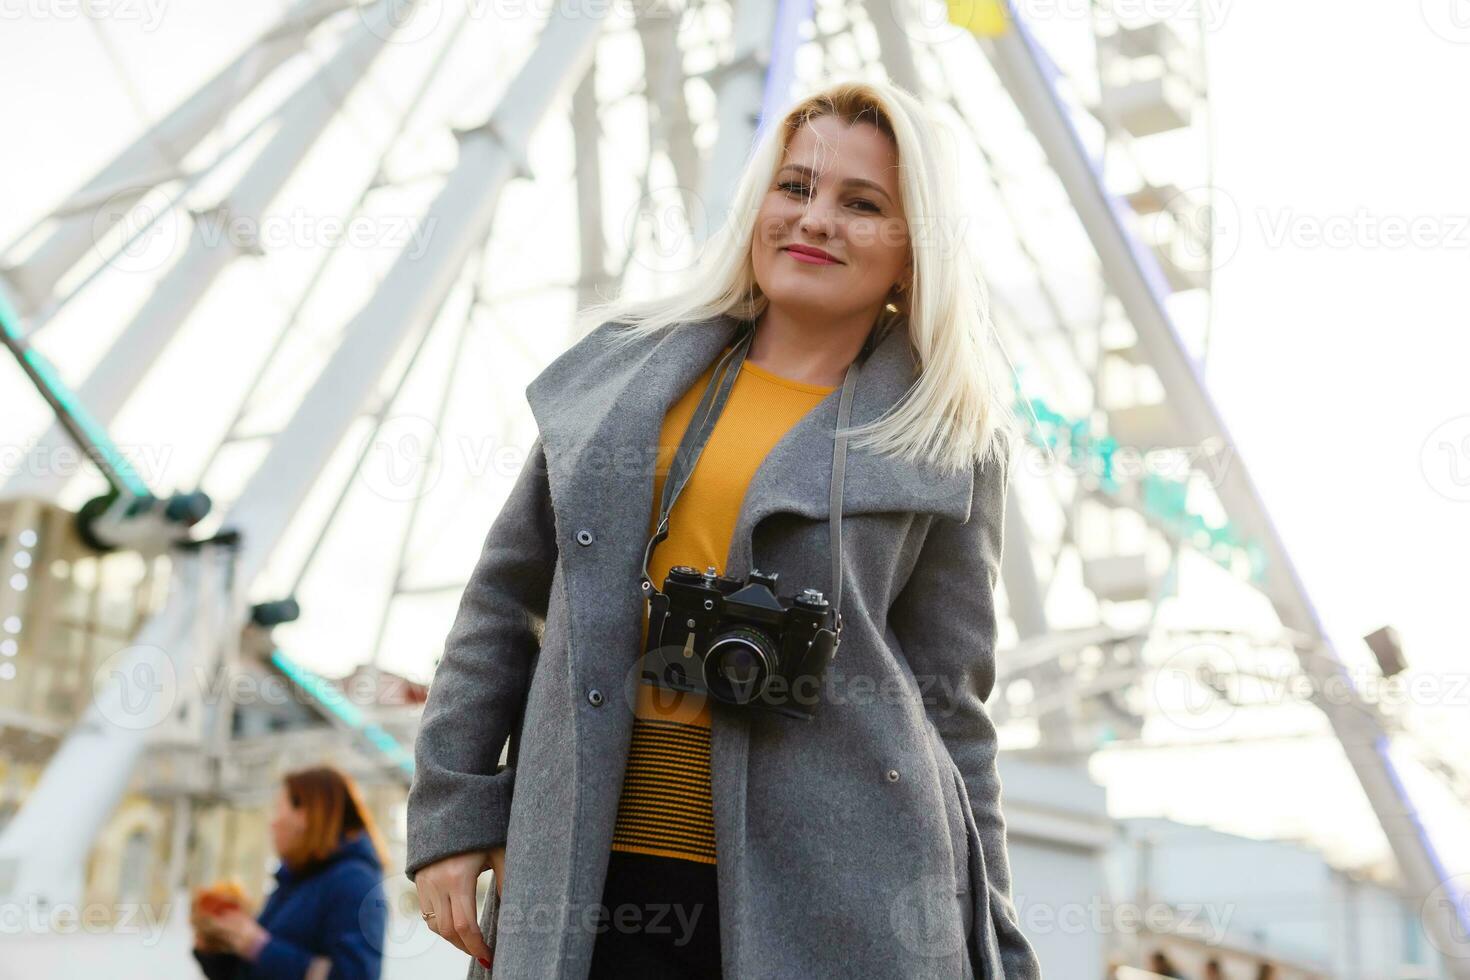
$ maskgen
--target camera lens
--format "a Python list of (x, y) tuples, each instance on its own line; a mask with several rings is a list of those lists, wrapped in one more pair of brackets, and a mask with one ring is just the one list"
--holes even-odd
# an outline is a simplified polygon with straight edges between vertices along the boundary
[(767, 635), (753, 628), (741, 626), (717, 635), (708, 648), (704, 663), (705, 686), (714, 697), (727, 703), (744, 704), (760, 696), (777, 664), (776, 647)]

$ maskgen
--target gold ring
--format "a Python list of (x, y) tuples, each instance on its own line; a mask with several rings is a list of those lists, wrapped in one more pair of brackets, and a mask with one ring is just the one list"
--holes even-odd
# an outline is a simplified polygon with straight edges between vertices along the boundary
[(435, 917), (436, 913), (432, 911), (427, 912), (423, 912), (422, 916), (426, 921), (431, 918)]

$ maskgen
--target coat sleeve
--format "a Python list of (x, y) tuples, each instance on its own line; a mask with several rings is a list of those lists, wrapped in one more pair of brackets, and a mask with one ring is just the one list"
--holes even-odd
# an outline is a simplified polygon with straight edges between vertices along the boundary
[(244, 961), (234, 954), (226, 952), (205, 952), (198, 949), (190, 949), (206, 980), (235, 980)]
[(303, 980), (314, 956), (311, 952), (293, 943), (273, 935), (261, 949), (254, 962), (253, 975), (274, 980)]
[(330, 962), (329, 976), (334, 980), (376, 980), (381, 975), (383, 946), (386, 939), (387, 903), (378, 876), (362, 865), (354, 864), (333, 876), (331, 892), (325, 900), (325, 915), (321, 926), (320, 953), (274, 936), (263, 946), (254, 962), (252, 975), (273, 980), (304, 980), (314, 960), (324, 959)]
[(933, 518), (911, 575), (889, 611), (889, 623), (916, 678), (923, 681), (925, 708), (963, 779), (982, 845), (991, 907), (1006, 980), (1039, 980), (1042, 974), (1034, 950), (1020, 930), (1013, 901), (1002, 810), (1002, 788), (996, 765), (998, 746), (996, 730), (985, 708), (996, 679), (995, 647), (997, 631), (994, 593), (1000, 574), (1005, 503), (1011, 460), (1008, 440), (1003, 435), (998, 456), (977, 467), (969, 519), (962, 523), (943, 516)]
[(406, 875), (411, 881), (420, 868), (451, 855), (505, 845), (516, 769), (498, 766), (501, 750), (517, 725), (544, 627), (557, 548), (543, 445), (538, 436), (498, 516), (493, 521), (463, 593), (431, 685), (415, 744), (415, 772), (407, 803)]

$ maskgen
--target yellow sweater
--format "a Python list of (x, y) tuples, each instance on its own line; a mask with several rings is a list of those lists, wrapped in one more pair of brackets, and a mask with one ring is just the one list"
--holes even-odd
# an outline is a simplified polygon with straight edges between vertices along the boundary
[[(781, 378), (747, 361), (743, 364), (708, 441), (670, 514), (670, 534), (656, 546), (648, 572), (651, 579), (660, 589), (670, 568), (681, 563), (703, 571), (712, 564), (723, 575), (731, 538), (749, 480), (784, 433), (835, 388)], [(710, 713), (706, 697), (639, 684), (631, 746), (611, 849), (716, 864), (710, 777)], [(661, 430), (649, 534), (655, 530), (667, 470), (713, 370), (713, 363), (667, 413)], [(640, 651), (646, 643), (648, 623), (646, 614)]]

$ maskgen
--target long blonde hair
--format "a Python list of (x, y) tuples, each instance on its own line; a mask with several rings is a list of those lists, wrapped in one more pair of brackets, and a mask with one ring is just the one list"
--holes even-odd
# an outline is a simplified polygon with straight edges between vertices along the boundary
[[(910, 232), (914, 274), (899, 312), (886, 309), (878, 317), (904, 329), (921, 371), (905, 397), (874, 421), (847, 429), (851, 445), (913, 461), (923, 459), (945, 472), (974, 465), (993, 454), (1005, 456), (1016, 432), (1014, 418), (992, 372), (985, 341), (992, 333), (988, 292), (963, 236), (942, 223), (962, 220), (957, 168), (934, 118), (914, 95), (886, 81), (841, 81), (817, 91), (795, 105), (778, 124), (767, 127), (740, 175), (727, 218), (702, 246), (687, 277), (674, 292), (649, 300), (623, 296), (583, 309), (577, 320), (578, 337), (609, 321), (622, 325), (608, 336), (616, 344), (678, 324), (693, 324), (728, 314), (740, 320), (757, 320), (770, 303), (756, 284), (750, 252), (758, 211), (793, 136), (813, 119), (826, 116), (874, 125), (896, 144), (901, 197)], [(947, 232), (941, 236), (912, 233), (915, 228)]]

